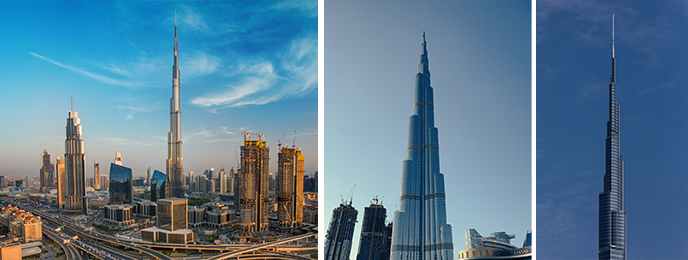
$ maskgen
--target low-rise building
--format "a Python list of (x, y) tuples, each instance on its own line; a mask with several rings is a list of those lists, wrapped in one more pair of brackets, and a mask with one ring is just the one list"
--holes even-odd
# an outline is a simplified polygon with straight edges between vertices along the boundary
[(30, 213), (19, 209), (11, 205), (8, 205), (0, 210), (0, 225), (8, 227), (9, 231), (10, 231), (9, 236), (17, 238), (25, 243), (40, 240), (42, 236), (42, 225), (41, 218)]
[(107, 205), (103, 207), (105, 212), (104, 216), (104, 220), (113, 223), (120, 225), (129, 225), (134, 224), (134, 220), (132, 216), (132, 209), (135, 207), (131, 205)]

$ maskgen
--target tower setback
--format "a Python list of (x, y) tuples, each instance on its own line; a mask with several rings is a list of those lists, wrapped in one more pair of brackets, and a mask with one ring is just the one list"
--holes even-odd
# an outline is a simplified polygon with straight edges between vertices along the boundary
[(181, 120), (180, 97), (180, 77), (177, 36), (176, 17), (175, 15), (175, 36), (173, 68), (173, 95), (170, 101), (170, 132), (168, 132), (168, 158), (166, 162), (167, 174), (169, 178), (170, 193), (170, 197), (175, 198), (179, 198), (184, 197), (184, 176), (183, 157), (181, 133)]
[(394, 212), (391, 254), (391, 260), (417, 260), (424, 259), (447, 260), (453, 259), (453, 248), (451, 228), (446, 221), (446, 207), (444, 183), (444, 175), (440, 172), (438, 134), (438, 130), (434, 125), (434, 114), (433, 91), (430, 80), (429, 63), (425, 36), (423, 31), (422, 52), (420, 59), (419, 71), (416, 75), (414, 107), (414, 114), (410, 117), (407, 153), (408, 158), (403, 161), (400, 203), (399, 210)]

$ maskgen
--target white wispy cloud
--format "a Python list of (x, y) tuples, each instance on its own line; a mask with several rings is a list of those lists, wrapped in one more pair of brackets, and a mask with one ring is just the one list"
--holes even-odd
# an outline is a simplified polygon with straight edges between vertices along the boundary
[(124, 76), (129, 76), (129, 72), (124, 69), (121, 68), (114, 65), (104, 66), (106, 65), (100, 65), (100, 67), (105, 69), (115, 74), (116, 74)]
[(288, 49), (278, 55), (276, 62), (264, 61), (252, 64), (240, 63), (227, 76), (238, 80), (234, 83), (226, 85), (227, 89), (223, 91), (211, 93), (191, 99), (191, 104), (204, 108), (210, 112), (215, 113), (218, 109), (251, 105), (262, 105), (277, 101), (284, 98), (295, 97), (300, 97), (317, 89), (317, 37), (307, 37), (301, 39), (293, 40)]
[(182, 11), (177, 14), (180, 21), (184, 23), (185, 26), (195, 30), (207, 30), (208, 26), (203, 16), (196, 10), (192, 7), (187, 5), (180, 4)]
[(125, 116), (125, 120), (129, 120), (133, 119), (133, 114), (139, 112), (148, 112), (153, 111), (153, 109), (148, 107), (144, 107), (139, 105), (135, 106), (125, 105), (121, 105), (117, 107), (120, 109), (127, 110), (129, 110), (129, 114), (128, 114)]
[(181, 61), (180, 70), (184, 69), (183, 70), (183, 74), (185, 78), (192, 78), (206, 75), (214, 73), (219, 67), (222, 61), (223, 60), (218, 57), (211, 55), (198, 51), (193, 51), (188, 58), (186, 58)]
[(53, 64), (70, 70), (82, 75), (89, 77), (107, 84), (114, 85), (129, 87), (135, 87), (147, 85), (148, 84), (136, 82), (131, 82), (114, 79), (107, 77), (78, 68), (66, 65), (58, 62), (51, 59), (35, 53), (28, 52), (33, 56), (38, 58), (49, 62)]

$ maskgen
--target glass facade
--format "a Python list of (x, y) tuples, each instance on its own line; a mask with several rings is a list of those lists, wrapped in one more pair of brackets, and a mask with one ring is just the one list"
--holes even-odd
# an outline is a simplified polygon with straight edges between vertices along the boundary
[(330, 224), (326, 235), (325, 254), (325, 260), (348, 260), (350, 255), (355, 225), (358, 212), (355, 208), (350, 205), (340, 204), (340, 206), (334, 209)]
[(391, 237), (391, 230), (392, 226), (385, 226), (386, 215), (386, 209), (381, 205), (373, 204), (369, 207), (366, 207), (364, 211), (363, 224), (361, 232), (359, 250), (356, 259), (359, 260), (389, 260), (390, 255)]
[(150, 200), (154, 202), (158, 199), (166, 198), (169, 193), (168, 185), (167, 180), (167, 175), (157, 170), (155, 170), (151, 180)]
[(451, 228), (446, 222), (446, 206), (444, 186), (444, 175), (440, 173), (439, 158), (438, 130), (434, 125), (434, 113), (433, 90), (431, 86), (428, 55), (426, 46), (425, 33), (423, 33), (419, 70), (415, 78), (414, 114), (410, 117), (407, 153), (407, 159), (403, 161), (400, 203), (399, 210), (394, 212), (393, 230), (391, 252), (391, 259), (398, 260), (414, 260), (425, 259), (448, 260), (453, 259), (453, 246)]
[(626, 214), (623, 208), (624, 204), (623, 185), (623, 161), (620, 151), (620, 135), (619, 104), (616, 100), (616, 87), (615, 78), (616, 74), (615, 65), (614, 38), (613, 22), (614, 18), (612, 15), (612, 70), (609, 87), (609, 120), (607, 123), (607, 130), (605, 159), (604, 191), (599, 194), (599, 244), (598, 259), (603, 260), (621, 260), (625, 259), (626, 253), (625, 243), (626, 237)]
[(110, 196), (110, 204), (132, 204), (133, 202), (132, 192), (133, 188), (132, 178), (133, 176), (132, 169), (124, 166), (111, 163), (110, 172), (109, 190)]

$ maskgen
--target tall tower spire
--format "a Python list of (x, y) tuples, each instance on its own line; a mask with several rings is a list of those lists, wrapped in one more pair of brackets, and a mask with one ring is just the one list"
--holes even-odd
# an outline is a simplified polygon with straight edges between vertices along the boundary
[(423, 32), (419, 71), (416, 75), (415, 82), (414, 114), (410, 116), (409, 129), (409, 137), (407, 149), (407, 159), (403, 161), (401, 186), (400, 207), (394, 214), (390, 260), (419, 260), (424, 259), (447, 260), (453, 259), (453, 247), (451, 227), (446, 220), (446, 204), (444, 184), (444, 176), (440, 171), (438, 135), (438, 130), (434, 125), (434, 114), (433, 91), (430, 79), (429, 62), (425, 36)]
[(184, 197), (183, 177), (184, 178), (182, 143), (181, 134), (181, 119), (180, 96), (180, 76), (178, 50), (176, 18), (176, 9), (175, 12), (175, 26), (173, 66), (173, 95), (170, 101), (170, 132), (168, 132), (168, 148), (167, 171), (170, 182), (170, 197)]
[(620, 111), (619, 104), (616, 99), (616, 80), (615, 60), (614, 37), (614, 15), (612, 15), (612, 73), (610, 77), (609, 92), (609, 120), (607, 124), (606, 151), (606, 160), (604, 180), (604, 188), (603, 192), (599, 194), (599, 245), (598, 256), (599, 260), (626, 260), (626, 250), (625, 246), (626, 236), (626, 213), (624, 210), (623, 175), (623, 160), (620, 151)]

